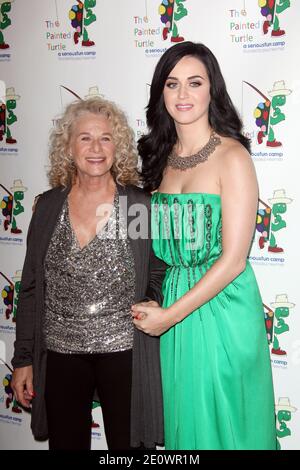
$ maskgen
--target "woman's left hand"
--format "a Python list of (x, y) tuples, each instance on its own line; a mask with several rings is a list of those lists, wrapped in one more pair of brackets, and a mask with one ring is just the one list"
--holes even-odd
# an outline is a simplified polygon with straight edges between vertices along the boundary
[(142, 302), (138, 304), (133, 305), (131, 309), (132, 311), (133, 322), (138, 329), (151, 336), (159, 336), (168, 330), (173, 325), (169, 316), (166, 309), (160, 307), (158, 303), (154, 301), (150, 301), (148, 302)]

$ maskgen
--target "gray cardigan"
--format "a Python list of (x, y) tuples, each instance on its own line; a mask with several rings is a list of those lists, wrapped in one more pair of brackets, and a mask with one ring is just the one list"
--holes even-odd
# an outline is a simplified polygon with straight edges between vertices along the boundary
[[(33, 365), (34, 389), (36, 396), (32, 402), (31, 426), (34, 437), (40, 440), (47, 439), (47, 422), (44, 395), (46, 363), (46, 351), (42, 334), (42, 326), (44, 306), (44, 260), (55, 225), (63, 204), (69, 192), (70, 188), (57, 187), (42, 194), (38, 201), (29, 227), (27, 241), (27, 250), (23, 270), (17, 312), (15, 351), (12, 363), (14, 368)], [(133, 344), (132, 398), (131, 409), (131, 446), (136, 447), (143, 443), (146, 448), (154, 447), (156, 443), (163, 444), (163, 421), (159, 347), (159, 338), (149, 336), (135, 329)], [(165, 268), (164, 263), (156, 258), (151, 247), (151, 237), (146, 238), (130, 239), (134, 258), (136, 274), (136, 292), (135, 303), (147, 297), (156, 300), (161, 304), (161, 287), (164, 276)], [(140, 189), (132, 186), (123, 187), (118, 185), (119, 196), (127, 196), (127, 214), (131, 205), (137, 203), (144, 204), (148, 210), (148, 227), (150, 227), (150, 196)], [(127, 216), (127, 227), (130, 223), (133, 217)]]

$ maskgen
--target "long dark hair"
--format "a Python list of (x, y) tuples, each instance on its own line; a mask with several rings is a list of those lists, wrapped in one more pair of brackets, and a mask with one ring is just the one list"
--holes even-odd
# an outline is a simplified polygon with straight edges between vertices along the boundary
[(211, 101), (209, 107), (209, 125), (220, 135), (233, 138), (239, 141), (250, 152), (250, 140), (241, 133), (242, 123), (226, 89), (226, 85), (216, 58), (210, 50), (205, 45), (188, 41), (175, 45), (167, 50), (160, 59), (155, 69), (151, 85), (150, 97), (146, 114), (149, 133), (141, 137), (138, 142), (138, 151), (142, 161), (142, 167), (141, 176), (146, 190), (156, 190), (162, 179), (163, 172), (166, 166), (168, 156), (176, 142), (177, 136), (174, 121), (167, 111), (164, 102), (163, 91), (167, 77), (178, 62), (185, 56), (193, 56), (202, 62), (206, 68), (210, 83), (210, 89)]

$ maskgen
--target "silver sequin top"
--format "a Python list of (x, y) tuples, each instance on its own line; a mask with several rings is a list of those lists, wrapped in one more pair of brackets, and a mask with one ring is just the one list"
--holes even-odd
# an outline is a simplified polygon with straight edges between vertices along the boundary
[(134, 302), (135, 292), (135, 274), (134, 259), (126, 233), (124, 221), (122, 214), (118, 207), (118, 194), (114, 200), (114, 208), (108, 223), (101, 232), (87, 245), (81, 249), (70, 223), (67, 198), (64, 204), (51, 239), (45, 260), (45, 278), (46, 282), (45, 299), (44, 335), (47, 349), (63, 353), (99, 353), (121, 351), (132, 348), (133, 336), (133, 325), (131, 317), (130, 308)]

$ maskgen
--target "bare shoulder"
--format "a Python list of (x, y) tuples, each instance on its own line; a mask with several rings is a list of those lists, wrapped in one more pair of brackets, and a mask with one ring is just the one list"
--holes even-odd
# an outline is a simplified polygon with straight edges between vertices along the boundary
[(257, 192), (257, 180), (255, 168), (251, 156), (245, 147), (237, 140), (230, 138), (222, 138), (222, 144), (220, 147), (220, 152), (218, 156), (218, 163), (221, 188), (230, 188), (231, 193), (235, 187), (239, 193), (241, 190)]
[(220, 164), (226, 166), (239, 165), (243, 165), (247, 164), (252, 166), (253, 164), (251, 157), (247, 149), (238, 141), (232, 138), (226, 137), (222, 137), (222, 144), (219, 149), (218, 158)]

